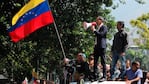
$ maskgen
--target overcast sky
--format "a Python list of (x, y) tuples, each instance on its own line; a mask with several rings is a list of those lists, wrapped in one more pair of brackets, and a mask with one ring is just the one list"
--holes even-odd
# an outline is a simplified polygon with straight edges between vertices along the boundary
[(143, 0), (146, 1), (146, 4), (143, 5), (138, 3), (134, 0), (126, 0), (126, 4), (120, 4), (118, 8), (114, 10), (113, 10), (111, 14), (115, 17), (116, 21), (121, 20), (125, 21), (126, 25), (129, 26), (131, 26), (129, 24), (130, 20), (135, 19), (140, 16), (144, 13), (148, 13), (149, 11), (149, 0)]
[(135, 19), (145, 13), (149, 13), (149, 0), (143, 0), (146, 1), (146, 4), (142, 4), (144, 5), (138, 3), (134, 0), (126, 0), (126, 4), (120, 4), (118, 8), (114, 10), (113, 10), (111, 14), (115, 17), (116, 21), (121, 20), (125, 22), (126, 27), (132, 28), (130, 30), (130, 32), (134, 32), (135, 29), (131, 27), (130, 23), (129, 25), (130, 20)]
[[(143, 5), (138, 3), (134, 0), (126, 0), (126, 4), (120, 4), (118, 8), (114, 10), (113, 10), (111, 14), (115, 17), (116, 21), (119, 21), (120, 20), (125, 22), (125, 26), (129, 28), (130, 28), (129, 35), (130, 33), (129, 37), (130, 39), (132, 38), (136, 38), (139, 36), (135, 33), (137, 28), (132, 28), (130, 24), (129, 25), (130, 20), (135, 19), (145, 13), (149, 13), (149, 0), (143, 0), (146, 1), (146, 4)], [(116, 0), (114, 1), (118, 1), (120, 0)]]

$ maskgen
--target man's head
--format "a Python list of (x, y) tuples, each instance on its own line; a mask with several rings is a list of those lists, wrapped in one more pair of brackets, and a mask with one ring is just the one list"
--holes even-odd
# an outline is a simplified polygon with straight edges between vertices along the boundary
[(149, 78), (149, 72), (147, 72), (146, 77), (148, 80)]
[(94, 64), (94, 55), (92, 54), (90, 54), (88, 59), (89, 63), (90, 64)]
[(94, 54), (90, 54), (88, 59), (90, 60), (94, 60)]
[(140, 68), (140, 62), (136, 61), (137, 65), (137, 68)]
[(133, 62), (132, 63), (132, 69), (133, 71), (137, 71), (138, 67), (138, 63), (135, 61)]
[(85, 61), (86, 59), (86, 55), (83, 53), (78, 53), (77, 56), (77, 61)]
[(124, 21), (118, 21), (117, 24), (117, 28), (119, 32), (123, 27), (124, 29)]
[(104, 18), (102, 16), (98, 16), (96, 19), (97, 26), (98, 25), (99, 25), (104, 22)]
[(126, 60), (126, 68), (129, 68), (131, 64), (130, 60)]

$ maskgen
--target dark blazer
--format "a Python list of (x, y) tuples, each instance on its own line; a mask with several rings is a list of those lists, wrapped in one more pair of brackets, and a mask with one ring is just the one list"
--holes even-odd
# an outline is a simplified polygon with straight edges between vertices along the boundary
[(97, 42), (95, 46), (97, 48), (106, 48), (107, 44), (106, 43), (106, 37), (107, 31), (108, 31), (106, 26), (104, 25), (102, 25), (99, 30), (94, 31), (95, 34), (97, 39)]

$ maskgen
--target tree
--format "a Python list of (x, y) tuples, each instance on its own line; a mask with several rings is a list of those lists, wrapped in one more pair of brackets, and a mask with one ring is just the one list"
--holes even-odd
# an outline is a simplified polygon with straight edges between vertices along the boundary
[[(0, 4), (0, 11), (3, 13), (0, 13), (0, 46), (0, 51), (1, 49), (0, 55), (1, 59), (0, 60), (0, 69), (6, 69), (9, 78), (13, 78), (16, 81), (21, 82), (24, 78), (26, 76), (31, 79), (31, 72), (33, 68), (34, 68), (41, 73), (45, 77), (46, 72), (51, 72), (55, 70), (60, 71), (60, 62), (63, 58), (63, 57), (60, 45), (53, 25), (51, 25), (47, 27), (42, 28), (33, 33), (24, 39), (17, 43), (15, 43), (11, 42), (9, 36), (7, 32), (7, 29), (11, 27), (11, 20), (13, 16), (17, 13), (22, 6), (26, 4), (29, 0), (2, 0)], [(76, 53), (81, 51), (86, 53), (88, 55), (92, 52), (94, 43), (94, 38), (92, 32), (89, 30), (85, 31), (82, 27), (82, 22), (85, 21), (90, 22), (94, 21), (97, 16), (99, 15), (104, 17), (106, 21), (106, 23), (109, 29), (108, 30), (108, 39), (111, 39), (115, 31), (115, 27), (114, 29), (115, 23), (114, 19), (110, 14), (111, 10), (109, 8), (114, 5), (113, 4), (113, 0), (50, 0), (50, 4), (53, 15), (62, 41), (66, 55), (69, 58), (75, 58)], [(52, 65), (55, 64), (54, 66)]]
[(149, 68), (148, 63), (149, 63), (148, 59), (149, 57), (146, 53), (147, 50), (143, 49), (138, 46), (139, 47), (133, 47), (135, 48), (132, 47), (127, 50), (127, 54), (126, 57), (127, 59), (131, 59), (131, 62), (135, 61), (139, 61), (141, 65), (141, 69), (145, 70), (149, 70)]
[[(9, 36), (7, 32), (7, 29), (11, 27), (11, 19), (24, 4), (28, 2), (28, 0), (21, 1), (15, 0), (12, 1), (8, 0), (3, 0), (0, 4), (0, 8), (3, 13), (0, 14), (0, 27), (1, 25), (0, 32), (0, 38), (1, 36), (0, 43), (1, 48), (0, 56), (1, 57), (0, 61), (0, 69), (6, 69), (9, 78), (13, 78), (15, 81), (19, 82), (23, 80), (26, 75), (29, 78), (31, 78), (31, 72), (33, 68), (36, 68), (36, 71), (38, 71), (44, 75), (47, 72), (51, 72), (55, 70), (55, 68), (58, 72), (61, 68), (60, 67), (60, 63), (59, 63), (63, 58), (63, 57), (60, 45), (53, 25), (51, 25), (47, 27), (42, 28), (33, 33), (24, 39), (17, 43), (15, 43), (11, 42)], [(109, 29), (108, 36), (109, 40), (112, 36), (113, 30), (115, 24), (114, 19), (109, 15), (110, 11), (107, 7), (110, 7), (112, 4), (112, 0), (100, 0), (102, 1), (96, 0), (92, 1), (88, 0), (76, 0), (78, 1), (70, 0), (51, 0), (50, 4), (55, 21), (57, 25), (58, 29), (66, 55), (69, 58), (75, 58), (76, 53), (81, 51), (86, 53), (87, 55), (91, 53), (93, 48), (94, 42), (94, 40), (92, 32), (88, 30), (86, 32), (82, 27), (82, 21), (86, 21), (90, 22), (95, 20), (95, 18), (99, 15), (105, 17), (106, 21), (106, 23)], [(55, 64), (54, 66), (52, 65)]]
[(142, 65), (142, 68), (146, 70), (148, 70), (149, 68), (148, 66), (146, 66), (149, 62), (147, 59), (149, 58), (147, 54), (148, 53), (144, 54), (144, 51), (148, 51), (149, 49), (149, 29), (148, 25), (149, 19), (149, 13), (146, 14), (143, 14), (135, 20), (131, 20), (130, 22), (131, 24), (134, 28), (138, 28), (138, 34), (141, 36), (138, 38), (134, 39), (134, 41), (139, 47), (140, 45), (140, 50), (142, 50), (140, 54), (135, 55), (135, 58), (138, 58), (140, 61)]
[(131, 22), (130, 22), (133, 27), (137, 27), (139, 29), (138, 32), (141, 36), (143, 38), (140, 39), (139, 37), (139, 41), (141, 41), (137, 44), (143, 47), (144, 48), (149, 49), (149, 29), (148, 25), (149, 19), (149, 13), (145, 14), (144, 14), (136, 19), (137, 20), (131, 20)]

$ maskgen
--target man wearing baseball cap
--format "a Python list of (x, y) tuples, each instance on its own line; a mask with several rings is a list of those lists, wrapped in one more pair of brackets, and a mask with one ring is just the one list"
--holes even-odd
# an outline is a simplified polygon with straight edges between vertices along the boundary
[(86, 55), (83, 53), (78, 53), (76, 59), (76, 71), (74, 75), (74, 76), (75, 81), (79, 82), (81, 79), (85, 79), (84, 80), (88, 79), (89, 73), (89, 66), (87, 62), (86, 61)]

